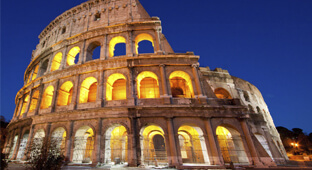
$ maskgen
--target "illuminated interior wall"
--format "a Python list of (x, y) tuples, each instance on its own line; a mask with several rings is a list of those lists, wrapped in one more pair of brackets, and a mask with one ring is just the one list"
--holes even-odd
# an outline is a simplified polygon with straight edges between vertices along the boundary
[(122, 100), (126, 99), (126, 80), (125, 76), (119, 73), (115, 73), (115, 74), (110, 75), (107, 80), (106, 91), (106, 100), (110, 101), (111, 100)]
[(52, 133), (51, 138), (51, 142), (52, 146), (55, 146), (58, 150), (56, 151), (61, 151), (59, 152), (64, 153), (65, 151), (66, 134), (66, 132), (64, 128), (62, 127), (58, 127), (60, 128), (56, 128)]
[(97, 86), (97, 80), (93, 77), (88, 77), (83, 81), (81, 85), (80, 92), (79, 103), (95, 102), (94, 101), (96, 100)]
[(121, 162), (127, 162), (128, 160), (128, 142), (127, 131), (125, 127), (120, 125), (116, 125), (111, 127), (106, 131), (105, 136), (105, 161), (103, 162), (108, 163), (115, 162), (116, 164), (115, 159), (119, 158)]
[(62, 53), (60, 52), (58, 53), (54, 56), (54, 57), (52, 61), (51, 70), (52, 71), (58, 70), (61, 64), (62, 58)]
[(231, 95), (230, 94), (228, 91), (222, 88), (217, 88), (217, 90), (216, 88), (214, 92), (216, 96), (216, 97), (220, 99), (232, 99)]
[(37, 64), (32, 75), (32, 80), (36, 79), (37, 77), (38, 72), (39, 68), (39, 64)]
[(18, 149), (17, 159), (22, 159), (24, 157), (26, 146), (28, 140), (29, 134), (29, 132), (25, 132), (21, 141), (20, 142), (19, 151)]
[(73, 161), (73, 162), (78, 163), (92, 163), (91, 157), (92, 159), (92, 154), (94, 147), (94, 133), (92, 129), (88, 126), (84, 126), (82, 127), (81, 127), (76, 131), (74, 144)]
[(93, 56), (93, 54), (94, 50), (98, 47), (102, 47), (101, 46), (100, 42), (94, 42), (90, 43), (88, 47), (86, 53), (87, 51), (86, 57), (86, 61), (89, 61), (95, 59)]
[(183, 163), (205, 163), (209, 164), (209, 159), (205, 141), (203, 134), (200, 128), (196, 127), (186, 126), (181, 126), (178, 130), (178, 135), (181, 153), (181, 155)]
[(263, 135), (259, 134), (254, 134), (257, 139), (260, 143), (271, 158), (273, 159), (273, 157), (268, 144), (267, 141)]
[(26, 111), (27, 105), (29, 101), (29, 96), (28, 93), (24, 99), (22, 106), (22, 110), (21, 111), (20, 116), (23, 115)]
[(15, 135), (13, 141), (12, 145), (11, 146), (10, 152), (8, 158), (9, 159), (11, 159), (13, 155), (13, 153), (15, 149), (17, 143), (18, 135)]
[(142, 41), (146, 40), (151, 42), (153, 47), (154, 47), (154, 43), (153, 38), (151, 35), (144, 33), (140, 34), (135, 38), (135, 44), (136, 54), (140, 53), (138, 52), (139, 50), (138, 51), (139, 47), (139, 43)]
[(32, 96), (30, 105), (29, 110), (29, 112), (31, 112), (35, 110), (36, 109), (39, 97), (39, 90), (35, 90), (37, 91), (34, 91)]
[(126, 43), (126, 39), (125, 38), (121, 36), (117, 36), (117, 37), (112, 38), (109, 43), (109, 57), (114, 57), (114, 53), (116, 44), (122, 43)]
[(159, 86), (158, 79), (157, 75), (152, 72), (147, 71), (143, 71), (145, 72), (141, 72), (137, 77), (137, 81), (138, 95), (139, 98), (159, 98)]
[(41, 109), (45, 109), (51, 106), (53, 97), (54, 89), (55, 88), (51, 85), (47, 87), (44, 92), (42, 96)]
[(192, 98), (194, 97), (194, 93), (192, 83), (190, 76), (186, 73), (182, 71), (175, 71), (171, 73), (169, 77), (170, 82), (171, 92), (173, 97), (186, 98)]
[(248, 159), (245, 151), (243, 145), (242, 140), (239, 133), (235, 130), (231, 128), (226, 128), (222, 126), (218, 126), (216, 132), (216, 133), (221, 151), (224, 162), (227, 163), (233, 162), (234, 163), (248, 163)]
[[(141, 135), (140, 141), (141, 149), (141, 161), (145, 164), (150, 164), (155, 165), (155, 161), (164, 163), (168, 162), (167, 157), (167, 153), (166, 149), (165, 138), (163, 130), (158, 126), (154, 125), (150, 125), (146, 127), (141, 129), (140, 135)], [(154, 139), (155, 135), (158, 139), (156, 140)], [(161, 136), (163, 138), (158, 138)], [(155, 143), (153, 143), (157, 141), (159, 142)]]
[(73, 90), (73, 83), (70, 81), (66, 81), (68, 82), (63, 83), (59, 90), (58, 95), (57, 104), (58, 106), (62, 106), (69, 105), (71, 103)]
[(66, 63), (67, 65), (68, 66), (76, 64), (75, 61), (77, 56), (80, 52), (80, 48), (78, 46), (74, 46), (76, 47), (70, 48), (72, 49), (68, 52), (67, 57)]

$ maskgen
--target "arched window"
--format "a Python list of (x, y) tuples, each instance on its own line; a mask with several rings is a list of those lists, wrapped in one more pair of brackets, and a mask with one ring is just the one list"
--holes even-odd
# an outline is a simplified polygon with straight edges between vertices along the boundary
[(48, 86), (45, 90), (42, 97), (41, 107), (39, 108), (44, 109), (45, 109), (51, 106), (53, 97), (54, 89), (55, 88), (51, 85), (52, 86)]
[[(136, 54), (143, 53), (154, 53), (154, 44), (153, 37), (151, 35), (144, 33), (140, 34), (135, 38), (135, 40)], [(141, 45), (143, 46), (147, 49), (143, 49), (139, 48), (139, 45), (142, 43), (140, 42), (144, 43)], [(152, 45), (151, 46), (149, 49), (148, 44)]]
[(216, 88), (214, 92), (216, 96), (216, 97), (220, 99), (232, 99), (232, 98), (229, 92), (223, 88), (217, 88), (217, 90)]
[(81, 85), (80, 92), (79, 103), (95, 102), (96, 98), (97, 86), (97, 80), (93, 77), (88, 77), (83, 81)]
[(47, 70), (49, 62), (49, 61), (47, 58), (42, 64), (40, 68), (40, 76), (44, 75)]
[(124, 44), (126, 43), (126, 39), (125, 38), (121, 36), (116, 36), (118, 37), (115, 37), (110, 40), (109, 47), (109, 57), (114, 57), (115, 55), (115, 47), (117, 44), (124, 43)]
[(137, 80), (138, 96), (140, 98), (159, 98), (159, 86), (158, 79), (157, 75), (152, 72), (148, 71), (143, 71), (137, 76)]
[(95, 60), (93, 59), (98, 59), (100, 58), (101, 44), (98, 42), (94, 42), (90, 43), (90, 44), (87, 49), (86, 61)]
[(182, 71), (174, 71), (174, 72), (170, 74), (169, 78), (170, 82), (171, 92), (173, 97), (184, 98), (193, 98), (194, 96), (193, 88), (192, 83), (190, 76), (186, 73)]
[(232, 128), (228, 127), (218, 126), (216, 130), (216, 133), (224, 162), (227, 163), (233, 162), (234, 163), (248, 163), (248, 158), (245, 151), (242, 140), (240, 136), (239, 132)]
[(80, 127), (76, 132), (74, 142), (74, 148), (72, 160), (75, 163), (89, 163), (91, 162), (92, 154), (94, 147), (94, 134), (93, 129), (88, 126), (82, 126), (84, 127)]
[(58, 98), (57, 104), (58, 106), (62, 106), (69, 105), (71, 103), (73, 90), (73, 83), (69, 81), (68, 81), (64, 83), (63, 83), (61, 87), (60, 88)]
[(62, 58), (62, 53), (60, 52), (58, 52), (54, 57), (52, 61), (51, 70), (52, 71), (58, 70), (61, 64)]
[(56, 154), (60, 154), (63, 153), (63, 155), (65, 151), (66, 135), (66, 131), (63, 127), (59, 127), (57, 128), (52, 132), (51, 139), (51, 143), (52, 147), (56, 147), (54, 149), (54, 151), (58, 153)]
[(115, 73), (115, 74), (110, 75), (108, 79), (107, 80), (106, 96), (106, 100), (110, 101), (111, 100), (122, 100), (126, 99), (126, 80), (125, 76), (119, 73)]
[(28, 93), (24, 99), (22, 106), (22, 109), (20, 115), (22, 115), (26, 112), (26, 108), (29, 100), (29, 96)]
[(247, 91), (243, 91), (244, 96), (245, 100), (245, 101), (250, 102), (250, 99)]
[(32, 75), (32, 80), (36, 79), (38, 73), (39, 65), (40, 64), (37, 64)]
[(79, 59), (80, 48), (78, 46), (74, 46), (76, 47), (70, 48), (72, 49), (68, 52), (67, 57), (67, 58), (66, 62), (67, 66), (78, 64), (77, 63)]
[(36, 90), (33, 94), (31, 100), (29, 111), (30, 112), (34, 111), (36, 108), (39, 96), (39, 90)]

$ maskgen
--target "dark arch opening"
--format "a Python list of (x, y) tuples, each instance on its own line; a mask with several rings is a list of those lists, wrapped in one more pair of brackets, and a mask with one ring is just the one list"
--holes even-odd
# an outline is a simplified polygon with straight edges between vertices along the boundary
[(144, 41), (139, 42), (138, 52), (139, 54), (148, 53), (154, 53), (154, 48), (152, 42), (151, 42), (147, 40), (142, 40)]
[(41, 66), (40, 71), (40, 76), (41, 76), (47, 71), (49, 60), (48, 59), (44, 61)]
[(95, 42), (91, 43), (87, 49), (86, 61), (88, 61), (98, 59), (100, 58), (101, 46), (102, 45), (98, 42)]
[(155, 151), (156, 157), (161, 158), (165, 156), (163, 155), (167, 154), (163, 152), (166, 152), (164, 139), (163, 136), (162, 136), (158, 134), (153, 137), (153, 142)]
[(117, 56), (121, 56), (126, 55), (126, 43), (119, 43), (115, 45), (114, 57)]

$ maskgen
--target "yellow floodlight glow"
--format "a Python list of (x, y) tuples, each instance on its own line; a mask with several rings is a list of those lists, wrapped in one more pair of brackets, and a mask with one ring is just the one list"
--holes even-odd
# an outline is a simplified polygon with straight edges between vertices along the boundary
[(39, 65), (38, 63), (37, 66), (36, 66), (32, 76), (32, 80), (36, 79), (38, 73)]
[(139, 34), (135, 39), (135, 42), (136, 54), (138, 54), (139, 42), (146, 40), (151, 42), (153, 47), (154, 47), (154, 41), (152, 36), (148, 34), (145, 33), (141, 33), (143, 34)]
[[(194, 93), (191, 79), (189, 75), (185, 72), (181, 71), (175, 71), (171, 73), (169, 77), (171, 88), (175, 86), (179, 87), (180, 88), (185, 92), (184, 95), (185, 98), (192, 98), (193, 95), (194, 97)], [(179, 84), (174, 85), (173, 80), (176, 78), (180, 78), (184, 80), (185, 80), (186, 84), (186, 85), (187, 86), (183, 87)]]
[(51, 67), (51, 71), (53, 71), (58, 70), (61, 64), (62, 58), (62, 54), (63, 53), (59, 52), (54, 56)]
[(126, 43), (126, 39), (125, 38), (121, 36), (117, 36), (117, 37), (112, 38), (109, 43), (109, 57), (114, 57), (114, 53), (116, 44), (122, 43)]
[(29, 112), (31, 112), (35, 110), (36, 109), (39, 96), (39, 90), (36, 90), (33, 94), (33, 96), (32, 96), (30, 105)]
[(96, 98), (97, 83), (97, 79), (96, 79), (93, 77), (88, 77), (83, 81), (81, 85), (80, 92), (79, 103), (81, 103), (94, 102)]
[(121, 100), (126, 99), (126, 79), (124, 75), (119, 73), (115, 73), (115, 74), (110, 75), (107, 80), (106, 96), (106, 100), (110, 101), (111, 100)]
[(74, 47), (68, 52), (67, 57), (67, 64), (68, 66), (76, 64), (75, 63), (75, 59), (79, 52), (80, 52), (80, 48), (77, 46)]
[[(138, 97), (141, 98), (159, 98), (159, 84), (157, 75), (155, 73), (148, 71), (142, 71), (137, 77), (137, 85)], [(151, 79), (146, 79), (148, 78), (153, 78)]]
[(41, 109), (45, 109), (51, 106), (52, 102), (53, 95), (54, 89), (55, 88), (51, 85), (47, 87), (43, 94), (42, 99), (41, 105)]
[(232, 99), (231, 95), (230, 94), (228, 91), (222, 88), (217, 88), (217, 90), (216, 88), (214, 92), (216, 96), (216, 97), (220, 99)]
[(71, 103), (73, 88), (73, 83), (70, 81), (66, 81), (65, 84), (64, 82), (60, 88), (58, 98), (57, 104), (58, 106), (62, 106), (69, 105)]
[(27, 95), (24, 99), (21, 112), (20, 115), (21, 115), (26, 112), (26, 108), (29, 100), (29, 95)]

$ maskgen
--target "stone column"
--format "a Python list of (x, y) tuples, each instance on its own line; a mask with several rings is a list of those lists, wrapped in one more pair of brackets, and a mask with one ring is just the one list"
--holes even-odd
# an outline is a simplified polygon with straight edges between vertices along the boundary
[(216, 140), (214, 133), (215, 134), (212, 128), (211, 124), (211, 120), (210, 118), (203, 122), (205, 122), (205, 127), (207, 132), (209, 145), (211, 153), (212, 161), (211, 163), (214, 165), (220, 165), (222, 164), (220, 160), (222, 160), (221, 158), (221, 154), (222, 153), (218, 152)]
[(101, 152), (101, 142), (102, 126), (102, 119), (98, 119), (97, 122), (98, 120), (97, 124), (98, 124), (96, 135), (95, 138), (94, 149), (92, 155), (93, 159), (92, 160), (92, 164), (96, 165), (97, 163), (101, 161), (101, 156), (100, 158)]
[(168, 86), (166, 76), (166, 72), (165, 67), (167, 67), (163, 64), (161, 64), (159, 65), (160, 69), (162, 86), (163, 95), (162, 93), (161, 98), (163, 98), (163, 103), (166, 104), (170, 104), (171, 102), (171, 96), (168, 95)]
[[(27, 117), (27, 113), (28, 113), (32, 98), (33, 92), (33, 90), (32, 87), (29, 93), (29, 100), (26, 107), (25, 112), (23, 115), (23, 118)], [(32, 86), (33, 88), (33, 85)]]
[(62, 53), (62, 57), (61, 64), (59, 69), (64, 69), (66, 67), (67, 63), (67, 52), (68, 46), (65, 46), (65, 47)]
[(24, 129), (20, 128), (19, 127), (19, 131), (18, 140), (17, 140), (14, 152), (12, 156), (12, 159), (10, 160), (16, 160), (17, 155), (19, 150), (21, 139), (22, 141), (21, 137), (22, 139), (22, 130)]
[(104, 56), (106, 60), (109, 58), (109, 38), (107, 34), (105, 36), (105, 41), (104, 45), (105, 47), (105, 51)]
[(259, 158), (254, 144), (252, 140), (251, 135), (248, 128), (246, 121), (246, 119), (241, 119), (240, 121), (243, 132), (245, 137), (246, 137), (246, 141), (250, 152), (250, 154), (252, 158), (254, 165), (256, 165), (260, 167), (264, 165), (261, 163)]
[(49, 60), (47, 68), (46, 73), (51, 72), (51, 68), (54, 57), (55, 53), (52, 53), (50, 57), (49, 56)]
[(40, 81), (39, 94), (39, 96), (37, 102), (36, 108), (34, 112), (35, 112), (34, 115), (38, 115), (39, 113), (39, 111), (40, 107), (43, 94), (44, 90), (44, 84), (42, 84), (42, 78)]
[(100, 70), (99, 73), (99, 77), (97, 89), (96, 107), (103, 107), (104, 105), (103, 91), (104, 85), (104, 71)]
[(155, 29), (155, 34), (154, 49), (154, 53), (159, 54), (163, 54), (161, 38), (160, 35), (161, 37), (161, 26), (157, 26), (156, 31)]
[(192, 66), (192, 70), (195, 81), (196, 89), (197, 89), (198, 97), (199, 101), (203, 104), (206, 104), (207, 103), (206, 98), (207, 97), (203, 95), (203, 91), (201, 87), (201, 84), (198, 73), (198, 66), (200, 65), (196, 64), (193, 64)]
[(59, 92), (59, 81), (60, 81), (58, 78), (55, 84), (55, 88), (53, 94), (51, 105), (51, 112), (54, 112), (57, 104), (57, 100)]
[(22, 95), (24, 95), (20, 98), (20, 102), (21, 104), (18, 110), (17, 115), (18, 116), (16, 116), (19, 120), (20, 116), (23, 106), (26, 95), (25, 94), (25, 88), (22, 92)]
[(168, 135), (169, 139), (169, 145), (171, 156), (170, 154), (169, 161), (169, 166), (178, 166), (180, 164), (178, 160), (177, 147), (176, 145), (177, 141), (175, 138), (174, 126), (173, 119), (174, 118), (167, 118)]
[(87, 53), (86, 40), (84, 40), (82, 48), (80, 49), (80, 53), (78, 63), (76, 64), (81, 64), (85, 63)]
[(137, 118), (130, 118), (130, 132), (128, 134), (128, 165), (131, 167), (136, 167), (141, 163), (138, 163), (138, 155), (140, 155), (136, 153), (138, 153), (137, 150), (139, 150), (139, 144), (138, 140), (139, 138), (139, 134), (137, 134)]
[(22, 99), (21, 97), (20, 100), (19, 98), (14, 112), (14, 119), (18, 119), (19, 115), (19, 111), (21, 106), (23, 105), (21, 105)]
[(66, 137), (66, 153), (65, 151), (66, 160), (71, 161), (72, 161), (73, 150), (74, 148), (73, 149), (73, 144), (75, 137), (73, 135), (74, 121), (70, 121), (69, 129), (68, 134)]
[(70, 107), (70, 110), (74, 110), (77, 109), (77, 106), (79, 102), (79, 93), (80, 89), (79, 91), (80, 83), (80, 76), (78, 73), (76, 76), (75, 74), (75, 79), (73, 84), (74, 84), (73, 88), (72, 103)]
[(126, 54), (128, 57), (132, 57), (137, 55), (135, 49), (135, 44), (134, 46), (135, 42), (133, 38), (133, 34), (132, 31), (128, 31), (128, 35), (127, 35), (128, 37), (126, 43)]
[(128, 81), (129, 85), (127, 87), (127, 95), (128, 105), (137, 105), (137, 88), (136, 81), (134, 77), (135, 77), (134, 74), (134, 68), (132, 67), (128, 67), (129, 73), (129, 83)]

